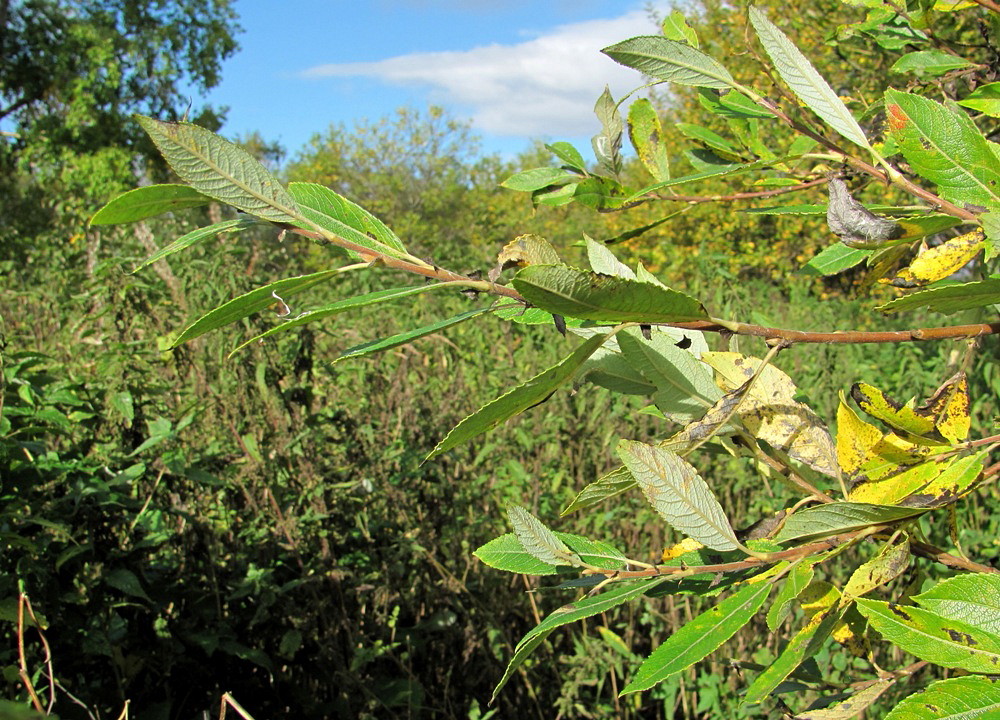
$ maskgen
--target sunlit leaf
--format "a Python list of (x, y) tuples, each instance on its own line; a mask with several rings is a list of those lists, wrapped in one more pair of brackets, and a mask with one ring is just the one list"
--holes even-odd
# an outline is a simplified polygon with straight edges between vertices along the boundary
[(653, 323), (658, 322), (678, 322), (707, 319), (708, 315), (701, 303), (681, 292), (626, 278), (601, 275), (563, 265), (537, 265), (524, 268), (513, 278), (513, 285), (529, 302), (545, 310), (565, 316), (610, 323), (631, 322)]
[(937, 184), (939, 193), (944, 199), (961, 205), (967, 203), (988, 207), (1000, 205), (1000, 162), (990, 150), (984, 136), (965, 113), (953, 107), (947, 107), (929, 98), (890, 89), (885, 92), (885, 100), (889, 135), (898, 145), (913, 170), (928, 180)]
[(1000, 574), (978, 573), (968, 573), (944, 579), (926, 591), (913, 597), (913, 600), (925, 609), (945, 618), (960, 620), (996, 636), (1000, 636)]
[(514, 533), (507, 533), (479, 547), (473, 554), (485, 564), (495, 569), (516, 573), (541, 576), (554, 574), (558, 572), (556, 565), (544, 562), (526, 550), (521, 542)]
[(554, 247), (543, 237), (531, 234), (525, 234), (517, 237), (501, 249), (497, 259), (497, 266), (502, 269), (513, 267), (522, 267), (534, 264), (558, 264), (560, 260)]
[(620, 695), (646, 690), (682, 671), (709, 655), (748, 623), (765, 602), (772, 586), (767, 581), (754, 584), (749, 584), (726, 598), (717, 605), (688, 622), (673, 633), (645, 660)]
[(824, 276), (834, 275), (858, 265), (871, 255), (872, 250), (849, 247), (841, 242), (837, 242), (823, 250), (815, 256), (802, 268), (803, 272), (810, 274)]
[(769, 609), (766, 618), (768, 627), (773, 633), (790, 613), (793, 602), (812, 582), (815, 574), (814, 564), (822, 558), (818, 557), (803, 560), (793, 567), (787, 574), (783, 585)]
[(582, 344), (561, 362), (521, 384), (492, 401), (464, 419), (440, 442), (428, 456), (428, 460), (461, 444), (545, 400), (576, 373), (580, 366), (606, 339), (606, 335), (596, 335)]
[(298, 204), (302, 215), (319, 227), (338, 237), (348, 240), (358, 245), (394, 256), (405, 254), (406, 249), (394, 232), (380, 220), (363, 208), (325, 186), (313, 183), (295, 182), (289, 184), (288, 191)]
[(561, 515), (566, 515), (572, 512), (590, 507), (636, 487), (637, 483), (628, 468), (621, 466), (603, 475), (596, 481), (585, 486), (569, 505), (561, 511)]
[(652, 506), (672, 527), (710, 548), (721, 551), (735, 550), (740, 546), (723, 509), (707, 484), (691, 465), (674, 453), (664, 449), (638, 442), (623, 440), (619, 444), (618, 453)]
[(555, 185), (562, 185), (580, 180), (580, 175), (568, 172), (564, 168), (550, 167), (544, 167), (522, 171), (514, 174), (502, 182), (501, 186), (511, 190), (529, 192)]
[(987, 306), (1000, 303), (1000, 278), (989, 278), (982, 281), (952, 284), (912, 293), (896, 299), (875, 308), (883, 312), (893, 312), (908, 311), (925, 306), (933, 311), (949, 314), (968, 309)]
[(605, 48), (601, 51), (621, 64), (639, 71), (650, 77), (679, 84), (726, 90), (735, 86), (735, 82), (730, 74), (718, 61), (685, 43), (659, 36), (641, 36), (632, 38)]
[(926, 435), (934, 430), (934, 420), (916, 412), (914, 399), (909, 400), (906, 404), (900, 404), (875, 387), (866, 383), (858, 382), (852, 386), (851, 395), (860, 408), (869, 415), (884, 422), (891, 427), (913, 435), (921, 436)]
[(936, 77), (957, 69), (970, 67), (971, 63), (957, 56), (937, 50), (923, 50), (908, 53), (900, 57), (890, 68), (890, 72), (901, 74), (913, 74), (919, 76)]
[(837, 415), (837, 437), (836, 442), (838, 462), (843, 472), (852, 476), (861, 466), (863, 462), (882, 437), (882, 432), (872, 425), (862, 420), (847, 403), (841, 391)]
[(932, 683), (927, 689), (905, 698), (885, 716), (885, 720), (940, 720), (944, 719), (965, 720), (993, 720), (1000, 711), (1000, 677), (965, 676), (946, 679)]
[(617, 276), (636, 280), (636, 274), (626, 265), (617, 259), (613, 253), (602, 243), (598, 243), (589, 236), (585, 235), (584, 237), (588, 260), (592, 270), (596, 273)]
[(129, 223), (156, 216), (168, 212), (207, 205), (212, 199), (190, 186), (175, 184), (146, 185), (124, 193), (105, 204), (90, 220), (90, 225), (103, 225)]
[(592, 138), (592, 146), (600, 168), (612, 176), (617, 176), (621, 169), (622, 161), (620, 153), (624, 128), (623, 122), (618, 110), (617, 104), (611, 94), (607, 86), (595, 104), (594, 111), (601, 125), (601, 132)]
[[(761, 370), (759, 378), (740, 403), (737, 411), (740, 418), (754, 436), (787, 453), (791, 457), (826, 475), (837, 476), (837, 456), (833, 441), (825, 425), (816, 413), (795, 398), (798, 389), (786, 374), (771, 364)], [(761, 360), (736, 353), (704, 353), (701, 359), (716, 370), (718, 382), (725, 392), (734, 392), (752, 378), (760, 366)]]
[(895, 277), (882, 281), (897, 287), (909, 288), (927, 285), (949, 277), (970, 262), (983, 248), (985, 238), (981, 228), (951, 239), (941, 244), (928, 249), (918, 255), (907, 267), (900, 270)]
[(993, 82), (979, 86), (971, 93), (964, 98), (957, 101), (959, 105), (972, 109), (992, 117), (1000, 117), (1000, 82)]
[(663, 140), (663, 129), (655, 108), (647, 98), (639, 98), (630, 105), (627, 121), (629, 136), (641, 163), (656, 181), (665, 181), (670, 179), (670, 165), (668, 152)]
[(921, 608), (860, 598), (855, 601), (858, 609), (868, 620), (871, 626), (882, 635), (884, 639), (920, 659), (949, 668), (957, 668), (976, 673), (996, 674), (1000, 668), (1000, 636), (985, 631), (974, 625), (941, 615)]
[(927, 402), (917, 409), (918, 414), (931, 419), (939, 433), (946, 439), (953, 443), (964, 441), (967, 437), (971, 426), (970, 403), (968, 381), (965, 372), (960, 372), (950, 378), (941, 385)]
[(847, 499), (853, 502), (887, 505), (895, 505), (913, 494), (922, 492), (941, 472), (943, 466), (934, 462), (925, 462), (879, 478), (857, 483), (850, 491)]
[(694, 29), (690, 26), (682, 13), (678, 10), (674, 10), (664, 16), (661, 25), (662, 34), (669, 39), (686, 43), (697, 49), (699, 45), (697, 34)]
[(526, 551), (538, 560), (551, 565), (569, 565), (578, 566), (581, 562), (555, 534), (533, 515), (522, 507), (513, 504), (508, 506), (507, 513), (516, 536)]
[(851, 113), (826, 81), (784, 33), (771, 22), (763, 12), (752, 6), (749, 10), (750, 20), (763, 46), (781, 77), (797, 97), (843, 137), (866, 149), (871, 147), (862, 129)]
[(925, 513), (927, 509), (895, 506), (887, 506), (846, 502), (834, 502), (797, 511), (788, 518), (775, 540), (781, 542), (808, 537), (822, 537), (864, 528), (874, 525), (889, 524)]
[(962, 458), (954, 459), (948, 463), (941, 473), (916, 495), (909, 498), (906, 504), (917, 504), (927, 507), (937, 507), (955, 501), (968, 492), (978, 479), (984, 468), (985, 451), (981, 453)]
[(883, 585), (887, 584), (904, 572), (908, 568), (911, 557), (909, 542), (905, 540), (885, 548), (875, 557), (856, 568), (843, 589), (843, 596), (853, 598), (860, 597)]
[(207, 130), (189, 123), (169, 123), (137, 115), (138, 121), (177, 175), (200, 193), (262, 219), (280, 223), (295, 223), (300, 214), (294, 200), (271, 173), (247, 151)]
[(570, 143), (562, 141), (558, 141), (544, 146), (554, 154), (568, 166), (582, 174), (586, 174), (586, 164), (580, 152)]

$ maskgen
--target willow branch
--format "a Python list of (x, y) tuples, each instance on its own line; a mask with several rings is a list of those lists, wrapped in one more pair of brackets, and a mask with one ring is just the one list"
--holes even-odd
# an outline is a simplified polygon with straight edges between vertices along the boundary
[[(1000, 334), (1000, 322), (895, 331), (857, 331), (811, 332), (769, 327), (717, 319), (701, 321), (655, 324), (677, 328), (758, 337), (772, 342), (818, 344), (843, 344), (892, 343), (969, 338)], [(334, 240), (315, 232), (298, 228), (285, 228), (290, 232), (306, 237), (322, 244), (332, 244), (354, 252), (373, 265), (380, 265), (444, 282), (452, 282), (477, 291), (512, 299), (527, 305), (527, 301), (514, 288), (474, 278), (432, 265), (416, 263), (379, 252), (342, 238)]]
[(651, 193), (644, 197), (651, 199), (673, 202), (683, 202), (695, 204), (714, 202), (718, 203), (754, 199), (766, 198), (796, 192), (827, 183), (827, 177), (808, 181), (791, 186), (764, 191), (741, 192), (728, 195), (691, 196)]
[(923, 556), (947, 566), (971, 572), (995, 574), (1000, 573), (1000, 570), (990, 566), (974, 562), (970, 560), (950, 554), (928, 543), (911, 540), (911, 549)]
[(999, 4), (993, 0), (974, 0), (977, 4), (994, 12), (1000, 14), (1000, 4)]

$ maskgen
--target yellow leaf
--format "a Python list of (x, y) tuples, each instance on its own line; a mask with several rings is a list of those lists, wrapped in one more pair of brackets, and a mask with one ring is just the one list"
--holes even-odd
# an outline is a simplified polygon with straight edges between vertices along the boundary
[(970, 8), (976, 7), (977, 3), (972, 0), (937, 0), (933, 7), (934, 10), (940, 12), (953, 12)]
[(839, 590), (829, 582), (821, 580), (813, 580), (799, 595), (800, 604), (807, 619), (811, 619), (819, 613), (830, 609), (839, 602), (841, 594)]
[(836, 444), (838, 461), (842, 471), (849, 476), (854, 474), (860, 467), (863, 461), (882, 437), (882, 432), (872, 425), (860, 419), (853, 409), (848, 405), (842, 391), (840, 397), (840, 402), (837, 413), (837, 433)]
[(936, 450), (926, 445), (912, 442), (893, 433), (887, 433), (876, 445), (862, 464), (858, 472), (850, 478), (857, 482), (863, 482), (879, 480), (902, 471), (903, 467), (917, 464), (923, 461)]
[(689, 552), (697, 551), (705, 546), (692, 538), (686, 538), (672, 546), (665, 549), (662, 554), (662, 562), (666, 563)]
[(851, 392), (851, 396), (863, 411), (871, 416), (884, 422), (894, 428), (913, 435), (920, 436), (926, 435), (934, 430), (934, 423), (932, 419), (919, 415), (914, 409), (915, 400), (911, 400), (904, 405), (894, 401), (877, 388), (866, 383), (860, 382), (853, 385)]
[(856, 657), (868, 657), (870, 650), (870, 646), (865, 631), (867, 624), (866, 619), (852, 606), (835, 626), (832, 633), (833, 639)]
[(978, 228), (971, 232), (951, 239), (939, 245), (921, 252), (908, 267), (901, 270), (895, 278), (880, 280), (897, 287), (910, 288), (923, 286), (950, 276), (963, 267), (979, 253), (986, 239), (982, 229)]
[[(763, 369), (757, 381), (739, 404), (737, 414), (754, 436), (785, 452), (791, 457), (826, 475), (837, 476), (837, 456), (835, 447), (828, 430), (821, 420), (810, 408), (794, 399), (796, 387), (789, 377), (779, 369), (769, 365)], [(717, 383), (724, 392), (731, 393), (742, 387), (755, 374), (762, 360), (736, 353), (710, 352), (702, 354), (702, 360), (715, 369)]]
[(843, 592), (844, 597), (851, 599), (862, 596), (875, 589), (892, 581), (905, 571), (909, 565), (911, 555), (908, 539), (903, 542), (885, 547), (878, 555), (858, 567), (852, 574), (845, 586)]
[(860, 502), (884, 505), (896, 505), (905, 498), (926, 488), (940, 473), (942, 468), (937, 462), (926, 462), (883, 478), (860, 483), (854, 486), (848, 495), (848, 499), (853, 502)]
[(946, 465), (942, 472), (915, 497), (910, 499), (915, 502), (919, 501), (920, 506), (938, 506), (953, 502), (969, 491), (978, 479), (983, 470), (985, 451), (978, 454), (953, 460), (950, 464)]
[(517, 237), (505, 246), (498, 255), (497, 261), (498, 269), (503, 270), (512, 267), (521, 267), (534, 264), (559, 264), (560, 260), (556, 251), (548, 241), (540, 236), (531, 234), (526, 234)]
[(958, 373), (943, 384), (925, 404), (916, 410), (917, 413), (932, 420), (937, 430), (944, 438), (953, 443), (963, 442), (968, 436), (971, 424), (969, 395), (967, 378), (964, 373)]

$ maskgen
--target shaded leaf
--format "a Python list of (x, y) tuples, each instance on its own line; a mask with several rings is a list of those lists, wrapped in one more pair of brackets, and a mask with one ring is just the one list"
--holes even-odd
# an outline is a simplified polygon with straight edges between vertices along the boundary
[(247, 151), (207, 130), (189, 123), (169, 123), (138, 115), (138, 121), (177, 175), (200, 193), (262, 219), (279, 223), (295, 223), (300, 215), (295, 201), (268, 170)]
[(104, 582), (110, 586), (130, 596), (137, 597), (152, 603), (151, 599), (143, 588), (138, 577), (135, 573), (128, 569), (119, 567), (120, 568), (114, 568), (104, 573), (103, 578)]
[(636, 279), (635, 273), (627, 266), (618, 260), (612, 252), (602, 243), (598, 243), (588, 235), (584, 235), (585, 244), (589, 263), (595, 273), (618, 276), (630, 279)]
[(306, 275), (288, 278), (269, 284), (237, 297), (207, 313), (184, 329), (173, 341), (170, 347), (174, 348), (209, 331), (225, 326), (266, 308), (276, 303), (275, 295), (284, 298), (290, 297), (326, 280), (340, 272), (339, 268)]
[(922, 50), (908, 53), (900, 57), (890, 68), (890, 72), (901, 74), (910, 73), (919, 76), (925, 76), (934, 77), (942, 75), (953, 70), (970, 67), (971, 63), (957, 56), (937, 50)]
[(572, 512), (590, 507), (638, 486), (628, 467), (621, 466), (603, 475), (596, 481), (587, 485), (560, 514), (564, 516)]
[(601, 132), (592, 138), (592, 146), (600, 168), (612, 176), (617, 176), (621, 169), (622, 161), (620, 152), (622, 141), (624, 126), (615, 101), (612, 96), (607, 86), (595, 104), (594, 111), (601, 125)]
[(231, 355), (251, 344), (276, 334), (319, 320), (335, 315), (372, 305), (388, 302), (450, 286), (442, 283), (438, 284), (406, 287), (381, 290), (345, 299), (311, 310), (306, 311), (285, 322), (258, 335), (236, 347), (230, 354)]
[(461, 421), (434, 449), (426, 458), (428, 460), (494, 427), (504, 421), (545, 400), (560, 386), (569, 380), (582, 364), (606, 339), (607, 335), (596, 335), (585, 342), (559, 363), (523, 383), (487, 404)]
[(502, 270), (512, 267), (522, 267), (534, 264), (558, 264), (560, 260), (554, 247), (543, 237), (531, 234), (525, 234), (517, 237), (505, 246), (498, 255), (497, 266)]
[(642, 199), (646, 196), (659, 190), (717, 178), (739, 175), (755, 171), (800, 158), (801, 154), (797, 154), (775, 159), (760, 160), (752, 163), (724, 165), (677, 178), (659, 182), (643, 188), (622, 199), (622, 204), (626, 204)]
[(827, 707), (820, 709), (802, 712), (795, 715), (793, 720), (848, 720), (860, 714), (872, 704), (889, 688), (896, 682), (895, 678), (877, 680), (863, 689), (858, 691), (849, 697)]
[(844, 181), (839, 178), (831, 178), (828, 183), (829, 201), (827, 211), (827, 223), (831, 232), (839, 237), (843, 243), (852, 248), (861, 249), (873, 249), (882, 247), (902, 237), (904, 233), (902, 225), (893, 219), (877, 216), (858, 201), (851, 195)]
[(772, 587), (767, 581), (754, 584), (748, 584), (726, 598), (713, 608), (701, 614), (677, 630), (661, 644), (642, 664), (626, 687), (622, 690), (621, 695), (646, 690), (682, 671), (709, 655), (748, 623), (764, 603)]
[(224, 221), (200, 228), (188, 233), (152, 254), (135, 267), (132, 271), (133, 274), (153, 263), (190, 247), (204, 240), (224, 232), (239, 232), (260, 223), (253, 218), (244, 216), (236, 219)]
[(947, 618), (922, 608), (860, 598), (855, 601), (859, 611), (867, 618), (871, 626), (887, 640), (907, 652), (921, 659), (944, 667), (959, 668), (976, 673), (996, 674), (1000, 668), (1000, 636), (989, 633), (973, 625), (951, 618)]
[(914, 694), (904, 699), (886, 715), (885, 720), (992, 720), (1000, 710), (1000, 678), (993, 677), (967, 676), (946, 679), (932, 683), (926, 690)]
[(768, 610), (766, 618), (769, 630), (775, 632), (780, 625), (789, 614), (794, 601), (813, 580), (815, 573), (814, 565), (823, 558), (817, 557), (803, 560), (793, 567), (788, 573), (784, 583), (773, 603)]
[(668, 577), (659, 577), (630, 582), (622, 582), (614, 584), (607, 590), (598, 595), (585, 598), (563, 606), (550, 614), (541, 623), (526, 634), (517, 645), (514, 655), (509, 663), (504, 675), (494, 690), (493, 700), (516, 670), (533, 650), (556, 628), (604, 612), (652, 590), (668, 581)]
[(862, 129), (848, 109), (829, 85), (785, 34), (772, 23), (763, 12), (752, 6), (749, 10), (749, 18), (764, 48), (779, 74), (796, 96), (831, 127), (845, 138), (866, 149), (871, 147)]
[(959, 105), (972, 109), (992, 117), (1000, 117), (1000, 82), (992, 82), (978, 87), (971, 93), (964, 98), (958, 101)]
[(467, 311), (451, 317), (437, 321), (431, 324), (383, 338), (363, 343), (343, 351), (333, 362), (338, 362), (348, 359), (383, 351), (406, 344), (425, 336), (431, 335), (464, 322), (470, 319), (491, 311), (491, 306)]
[(678, 322), (707, 319), (708, 315), (701, 303), (681, 292), (625, 278), (601, 275), (563, 265), (537, 265), (524, 268), (513, 278), (513, 285), (529, 302), (545, 310), (562, 315), (601, 322), (617, 323), (630, 321), (647, 323)]
[(177, 184), (159, 184), (140, 187), (117, 196), (98, 211), (90, 220), (90, 225), (104, 225), (130, 223), (172, 211), (203, 206), (209, 203), (213, 200), (190, 186)]
[(685, 43), (659, 36), (638, 36), (605, 48), (601, 51), (617, 62), (653, 78), (685, 85), (725, 90), (735, 87), (736, 83), (726, 69), (716, 60)]
[(775, 538), (778, 543), (808, 537), (820, 537), (834, 535), (875, 525), (888, 524), (919, 515), (927, 511), (921, 508), (899, 507), (847, 502), (834, 502), (800, 510), (789, 516), (781, 530)]
[(707, 484), (692, 466), (673, 452), (634, 441), (622, 440), (618, 447), (618, 453), (652, 506), (672, 527), (710, 548), (721, 551), (735, 550), (740, 546), (723, 509)]

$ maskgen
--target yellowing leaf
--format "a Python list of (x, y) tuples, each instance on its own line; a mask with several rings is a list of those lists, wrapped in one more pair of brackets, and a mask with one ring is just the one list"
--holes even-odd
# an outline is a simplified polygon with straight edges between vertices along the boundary
[(848, 405), (844, 396), (841, 391), (837, 417), (837, 435), (836, 444), (838, 461), (842, 471), (848, 475), (853, 475), (860, 467), (863, 461), (882, 438), (882, 432), (872, 425), (860, 419), (853, 409)]
[(922, 506), (939, 506), (954, 501), (969, 491), (983, 471), (985, 452), (955, 460), (948, 464), (940, 474), (914, 497), (910, 499), (915, 503), (919, 501)]
[(545, 238), (531, 234), (526, 234), (517, 237), (505, 246), (498, 255), (497, 264), (501, 270), (513, 267), (522, 267), (534, 264), (560, 264), (559, 256), (553, 247)]
[(931, 418), (938, 432), (946, 439), (953, 443), (963, 442), (968, 436), (971, 424), (969, 395), (967, 378), (964, 373), (958, 373), (943, 384), (927, 402), (916, 410), (920, 415)]
[(852, 386), (851, 395), (863, 411), (896, 429), (918, 436), (926, 435), (934, 430), (934, 424), (933, 420), (917, 414), (913, 408), (915, 401), (911, 399), (907, 404), (901, 405), (890, 398), (877, 388), (866, 383), (860, 382)]
[(851, 490), (848, 496), (848, 501), (885, 505), (895, 505), (907, 497), (923, 490), (940, 474), (942, 467), (936, 462), (926, 462), (881, 479), (860, 483)]
[(799, 596), (800, 603), (807, 619), (811, 619), (818, 613), (832, 608), (840, 600), (840, 591), (829, 582), (821, 580), (813, 580), (802, 592)]
[(683, 540), (663, 550), (661, 561), (665, 563), (670, 561), (687, 553), (701, 549), (705, 546), (692, 538), (684, 538)]
[(977, 255), (983, 247), (985, 239), (982, 229), (978, 228), (971, 232), (951, 239), (940, 245), (930, 248), (919, 254), (909, 267), (901, 270), (895, 278), (881, 280), (897, 287), (910, 288), (923, 286), (948, 277), (963, 267)]
[[(791, 457), (826, 475), (837, 476), (837, 453), (829, 431), (818, 416), (804, 404), (795, 400), (796, 387), (787, 375), (773, 366), (767, 366), (740, 404), (737, 413), (754, 436), (785, 452)], [(702, 359), (717, 371), (716, 381), (725, 392), (733, 392), (745, 384), (755, 373), (761, 362), (758, 358), (747, 357), (737, 353), (711, 352), (702, 354)]]
[(935, 450), (930, 447), (912, 442), (892, 433), (887, 433), (871, 451), (868, 458), (864, 461), (858, 472), (853, 475), (851, 479), (858, 482), (881, 480), (891, 475), (901, 472), (903, 467), (917, 464), (924, 461)]
[(904, 572), (909, 565), (911, 554), (908, 540), (901, 543), (886, 547), (875, 557), (858, 567), (851, 576), (844, 588), (843, 595), (852, 599), (863, 595), (877, 588), (890, 582)]

